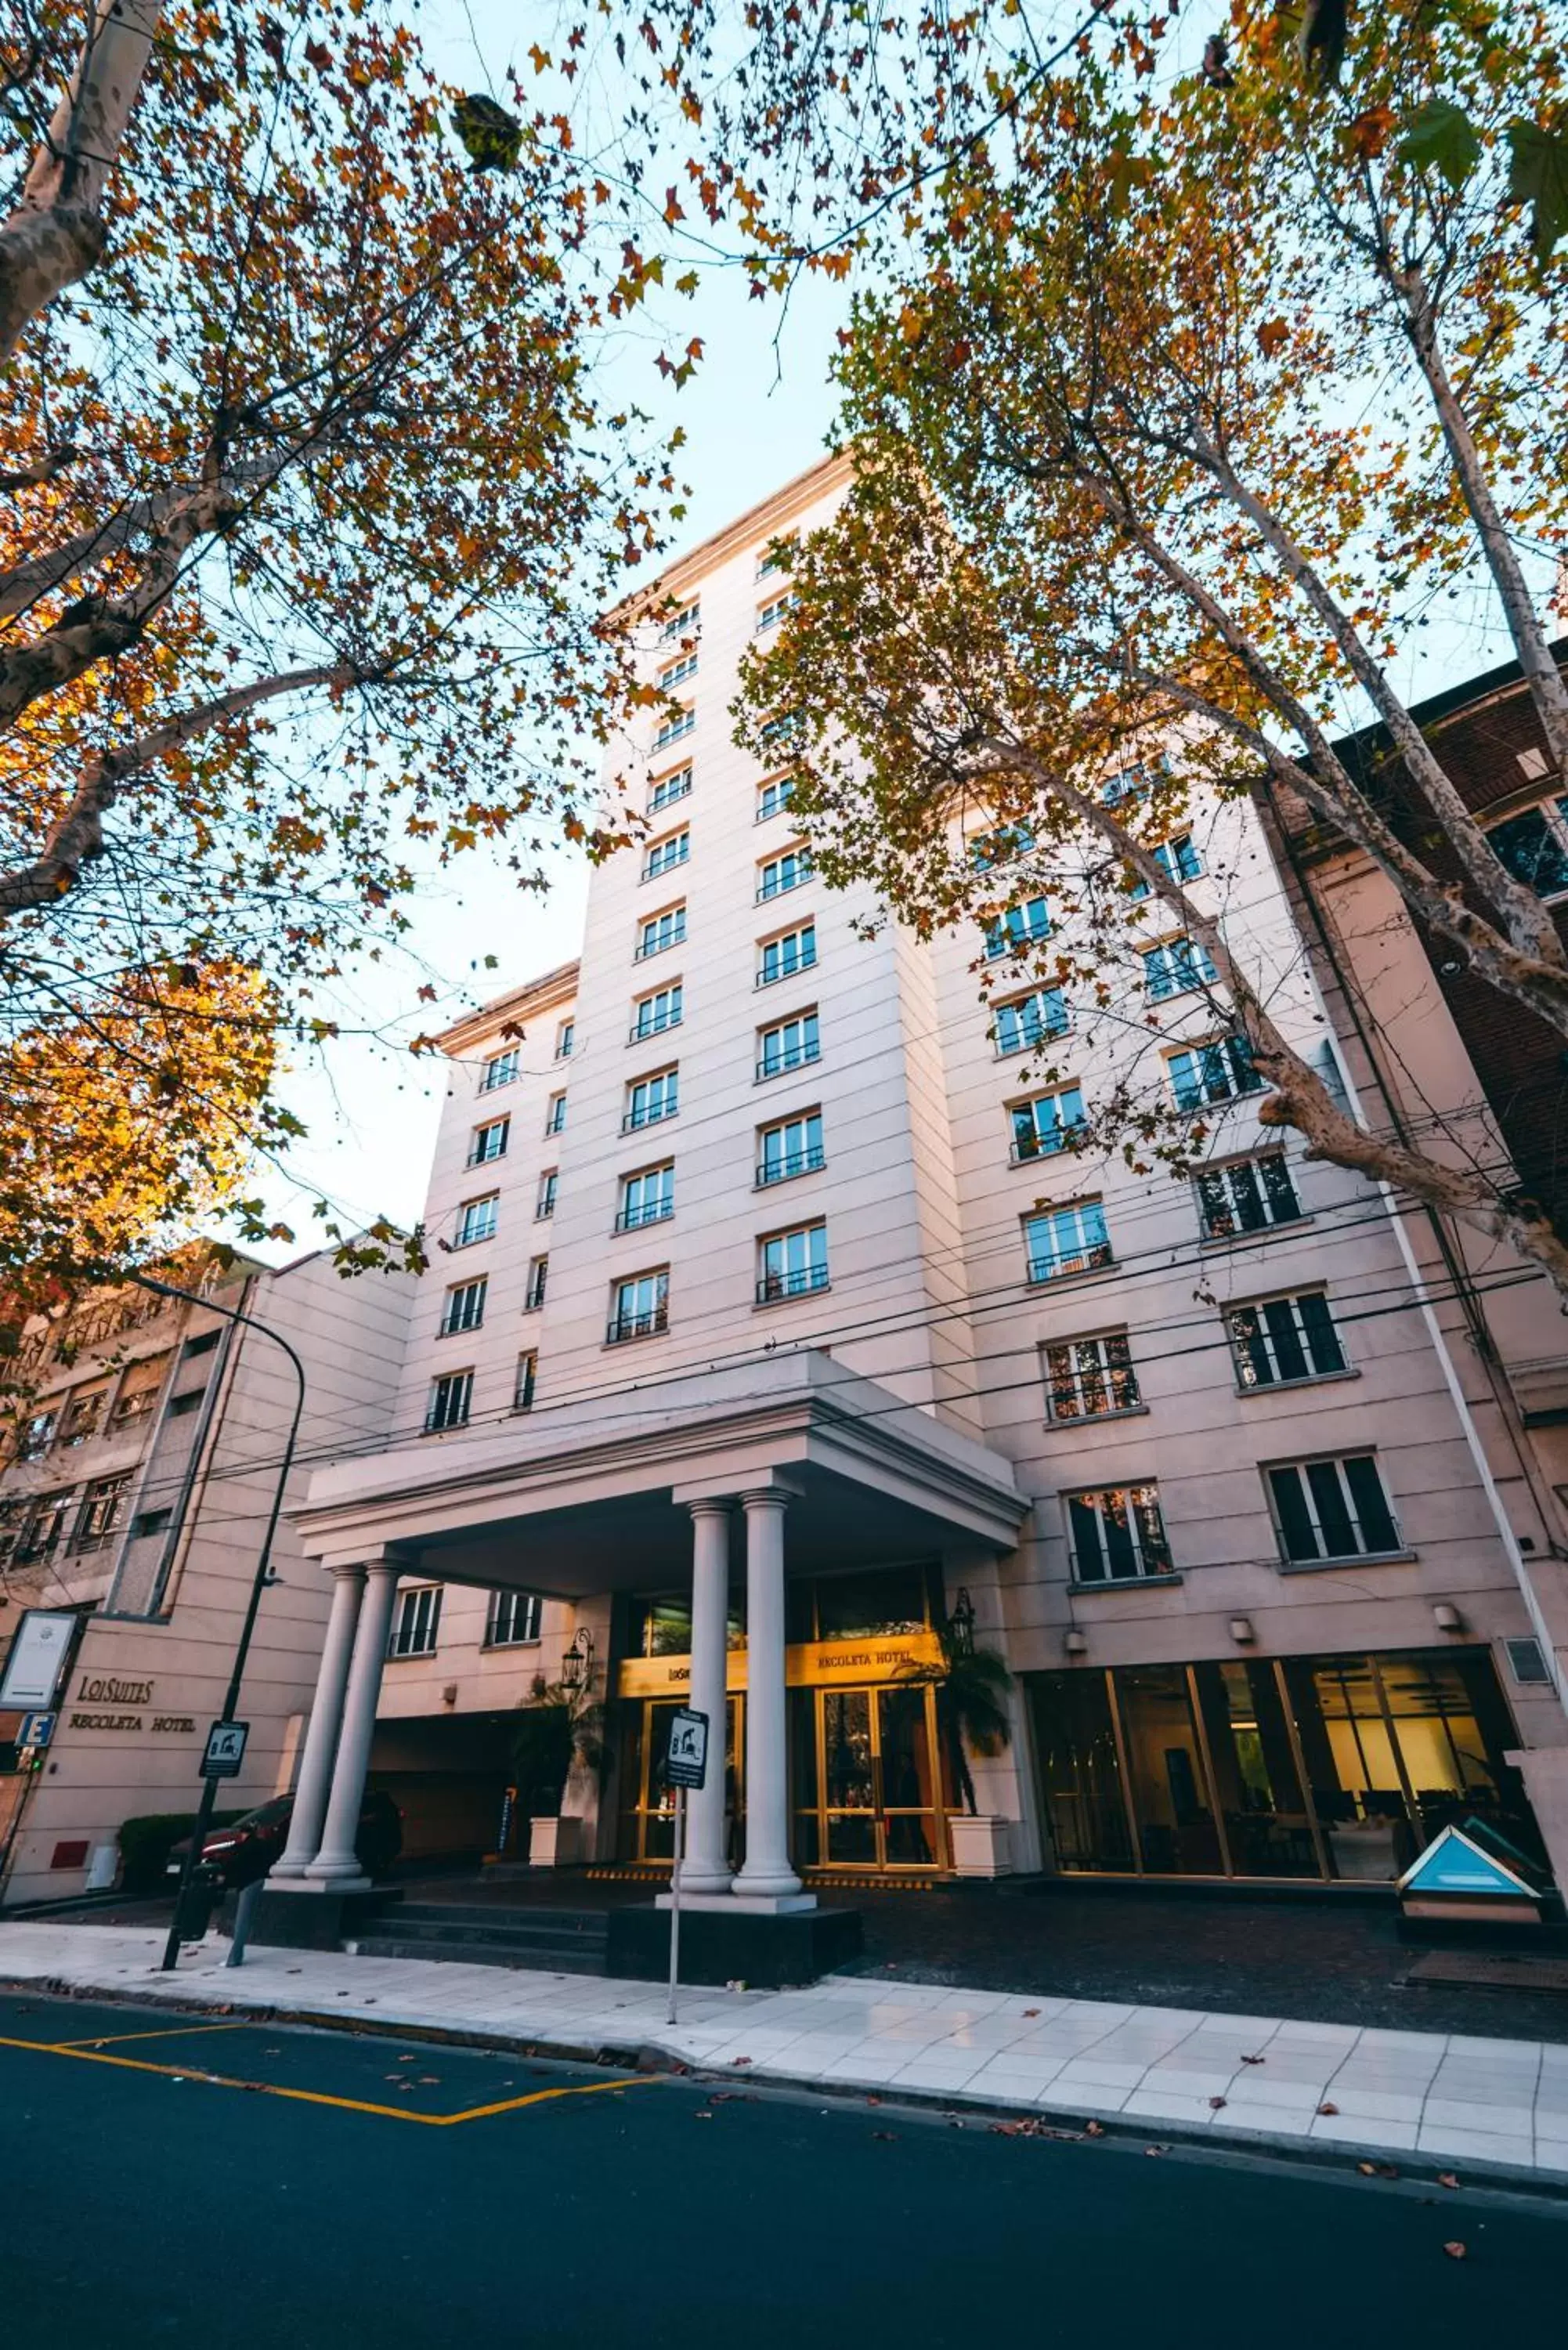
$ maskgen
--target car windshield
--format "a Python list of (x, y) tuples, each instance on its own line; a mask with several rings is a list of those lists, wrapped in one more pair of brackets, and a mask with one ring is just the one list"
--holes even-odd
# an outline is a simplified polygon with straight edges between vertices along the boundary
[(292, 1807), (292, 1796), (282, 1796), (272, 1799), (232, 1825), (237, 1827), (252, 1827), (274, 1825), (287, 1818)]

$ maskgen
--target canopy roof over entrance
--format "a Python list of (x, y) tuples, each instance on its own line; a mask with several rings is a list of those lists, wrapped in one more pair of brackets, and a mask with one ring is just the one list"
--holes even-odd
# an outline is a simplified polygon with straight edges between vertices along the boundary
[(788, 1545), (792, 1570), (819, 1572), (904, 1558), (1012, 1549), (1029, 1504), (1002, 1457), (812, 1349), (731, 1371), (682, 1373), (637, 1389), (516, 1415), (496, 1428), (449, 1431), (317, 1471), (296, 1518), (302, 1547), (328, 1566), (387, 1559), (448, 1582), (522, 1587), (561, 1599), (685, 1581), (691, 1571), (691, 1532), (684, 1503), (783, 1484), (794, 1493)]

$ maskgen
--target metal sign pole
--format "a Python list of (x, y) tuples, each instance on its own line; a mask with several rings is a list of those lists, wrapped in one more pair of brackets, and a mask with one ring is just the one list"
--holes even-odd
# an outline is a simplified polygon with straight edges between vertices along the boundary
[(679, 1785), (676, 1792), (676, 1822), (675, 1854), (671, 1889), (670, 1971), (666, 2023), (673, 2025), (677, 2021), (680, 1886), (685, 1849), (687, 1791), (684, 1785)]

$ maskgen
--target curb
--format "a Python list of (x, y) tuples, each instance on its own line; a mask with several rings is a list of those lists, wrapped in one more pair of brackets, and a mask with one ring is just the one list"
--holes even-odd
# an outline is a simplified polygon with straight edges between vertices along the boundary
[(570, 2043), (491, 2030), (400, 2021), (391, 2014), (376, 2017), (191, 1993), (183, 2002), (122, 1986), (99, 1987), (54, 1978), (0, 1979), (2, 1991), (79, 2001), (100, 1999), (166, 2012), (242, 2012), (258, 2021), (356, 2035), (375, 2036), (688, 2078), (698, 2087), (742, 2085), (846, 2106), (874, 2099), (886, 2110), (908, 2109), (953, 2126), (1004, 2130), (1024, 2120), (1039, 2125), (1025, 2135), (1046, 2140), (1261, 2156), (1295, 2168), (1361, 2175), (1364, 2163), (1410, 2186), (1438, 2188), (1441, 2172), (1459, 2175), (1463, 2188), (1511, 2193), (1568, 2207), (1568, 2172), (1546, 2172), (1490, 2161), (1279, 2136), (1263, 2129), (1216, 2121), (1201, 2129), (1149, 2117), (1134, 2125), (1116, 2113), (1054, 2111), (1004, 2100), (955, 2099), (932, 2091), (815, 2080), (754, 2067), (713, 2071), (653, 2041)]

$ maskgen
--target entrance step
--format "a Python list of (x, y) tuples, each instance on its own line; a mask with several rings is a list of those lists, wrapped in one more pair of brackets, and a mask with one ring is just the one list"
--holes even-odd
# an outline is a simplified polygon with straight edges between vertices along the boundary
[(606, 1971), (607, 1924), (604, 1913), (554, 1910), (518, 1911), (497, 1905), (469, 1905), (404, 1902), (374, 1920), (372, 1930), (356, 1937), (356, 1951), (366, 1956), (431, 1959), (542, 1971), (602, 1974)]

